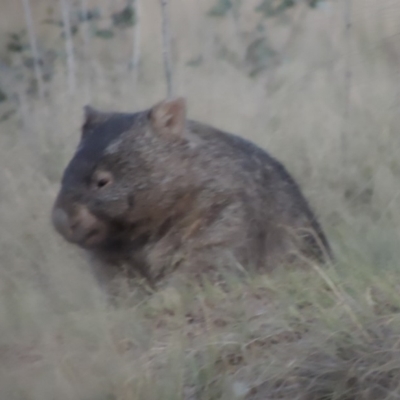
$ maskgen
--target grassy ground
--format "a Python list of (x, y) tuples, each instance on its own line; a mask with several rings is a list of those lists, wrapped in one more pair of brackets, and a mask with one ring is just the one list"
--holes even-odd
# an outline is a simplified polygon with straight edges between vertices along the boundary
[[(158, 3), (154, 0), (143, 5), (142, 58), (138, 81), (127, 66), (133, 44), (131, 29), (120, 33), (110, 42), (94, 38), (87, 53), (80, 33), (74, 37), (78, 83), (76, 93), (69, 94), (64, 60), (57, 61), (51, 81), (46, 83), (47, 98), (29, 94), (30, 81), (26, 71), (18, 78), (7, 67), (0, 70), (1, 81), (17, 98), (0, 104), (0, 116), (16, 111), (0, 123), (0, 399), (35, 400), (232, 399), (370, 400), (400, 398), (400, 305), (399, 188), (399, 47), (395, 31), (400, 11), (395, 1), (354, 0), (351, 36), (345, 36), (343, 4), (333, 3), (327, 9), (309, 10), (294, 8), (286, 18), (269, 19), (264, 31), (280, 58), (254, 78), (240, 63), (246, 44), (254, 34), (258, 16), (253, 11), (256, 1), (245, 2), (238, 37), (234, 21), (228, 17), (221, 21), (205, 16), (213, 2), (172, 1), (177, 92), (188, 97), (189, 116), (248, 137), (281, 159), (300, 183), (330, 237), (338, 262), (324, 270), (315, 265), (309, 272), (279, 270), (274, 276), (250, 277), (240, 282), (228, 277), (224, 287), (171, 287), (152, 295), (144, 295), (140, 289), (125, 290), (117, 308), (107, 305), (88, 271), (82, 255), (55, 236), (49, 222), (49, 213), (62, 171), (77, 143), (83, 105), (90, 102), (99, 107), (128, 111), (146, 107), (161, 99), (165, 92), (160, 51)], [(32, 1), (35, 22), (44, 48), (64, 46), (56, 28), (38, 24), (49, 3), (44, 0)], [(3, 2), (0, 29), (3, 33), (25, 24), (17, 2)], [(351, 69), (348, 115), (346, 119), (345, 65)], [(18, 56), (2, 53), (2, 59), (20, 66)], [(119, 5), (92, 1), (108, 10)]]

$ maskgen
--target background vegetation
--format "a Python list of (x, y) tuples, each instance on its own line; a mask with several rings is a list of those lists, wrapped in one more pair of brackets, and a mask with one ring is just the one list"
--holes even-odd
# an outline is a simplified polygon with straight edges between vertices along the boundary
[(144, 0), (134, 2), (95, 0), (0, 0), (0, 399), (19, 400), (246, 399), (357, 400), (361, 399), (400, 399), (399, 205), (400, 47), (398, 28), (400, 5), (397, 0), (240, 0), (171, 0), (172, 54), (176, 92), (187, 97), (190, 117), (248, 137), (282, 160), (301, 185), (330, 237), (339, 262), (325, 270), (315, 266), (310, 273), (280, 271), (273, 276), (249, 277), (245, 283), (228, 278), (225, 287), (172, 287), (153, 295), (144, 295), (140, 289), (126, 290), (117, 309), (106, 305), (79, 253), (56, 237), (49, 223), (49, 211), (58, 188), (59, 177), (77, 145), (83, 105), (89, 103), (100, 108), (129, 111), (145, 108), (165, 97), (166, 89), (162, 62), (160, 1)]

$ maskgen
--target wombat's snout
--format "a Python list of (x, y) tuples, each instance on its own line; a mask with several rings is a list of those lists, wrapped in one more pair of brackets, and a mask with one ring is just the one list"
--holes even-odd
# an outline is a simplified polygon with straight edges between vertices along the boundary
[(68, 241), (79, 245), (82, 247), (92, 247), (101, 243), (105, 239), (107, 231), (106, 225), (92, 214), (89, 211), (86, 207), (82, 206), (76, 207), (73, 212), (69, 213), (59, 206), (55, 206), (52, 211), (52, 215), (51, 217), (53, 225), (59, 234), (64, 237)]

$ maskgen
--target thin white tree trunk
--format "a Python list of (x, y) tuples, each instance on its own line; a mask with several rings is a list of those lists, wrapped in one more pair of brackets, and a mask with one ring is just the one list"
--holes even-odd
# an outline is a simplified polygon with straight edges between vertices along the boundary
[[(92, 62), (91, 43), (90, 32), (89, 32), (87, 20), (82, 23), (82, 33), (84, 45), (85, 80), (86, 88), (86, 96), (89, 102), (92, 98), (91, 81)], [(83, 16), (87, 17), (88, 13), (88, 7), (87, 0), (80, 0), (80, 6), (81, 12)]]
[(174, 94), (173, 74), (171, 56), (171, 36), (170, 31), (169, 8), (169, 0), (160, 0), (161, 4), (162, 18), (162, 26), (163, 48), (163, 53), (164, 65), (167, 87), (167, 98), (173, 98)]
[(342, 145), (342, 152), (343, 162), (346, 162), (347, 158), (347, 136), (349, 133), (349, 128), (351, 109), (351, 89), (352, 81), (351, 58), (351, 54), (352, 48), (351, 44), (352, 24), (352, 0), (344, 0), (344, 30), (345, 48), (344, 63), (345, 61), (344, 70), (344, 78), (343, 119), (342, 135), (341, 139)]
[(139, 67), (141, 52), (141, 7), (140, 0), (134, 0), (134, 8), (135, 24), (133, 30), (133, 50), (132, 57), (131, 66), (134, 72), (134, 78), (135, 84), (137, 84), (138, 78)]
[(43, 100), (44, 96), (44, 85), (40, 63), (40, 58), (37, 43), (37, 38), (35, 32), (34, 25), (32, 17), (31, 9), (29, 0), (22, 0), (24, 10), (25, 20), (28, 32), (31, 50), (33, 58), (34, 72), (36, 81), (38, 86), (39, 95)]
[(65, 44), (67, 59), (68, 82), (68, 86), (70, 94), (74, 93), (76, 89), (76, 67), (74, 54), (73, 47), (73, 42), (72, 38), (70, 18), (69, 11), (68, 0), (60, 0), (61, 9), (64, 32), (65, 38)]
[(231, 11), (232, 21), (235, 32), (237, 43), (237, 47), (239, 51), (240, 63), (241, 68), (244, 65), (245, 57), (246, 50), (240, 25), (240, 12), (239, 8), (240, 4), (238, 1), (232, 1), (232, 6)]

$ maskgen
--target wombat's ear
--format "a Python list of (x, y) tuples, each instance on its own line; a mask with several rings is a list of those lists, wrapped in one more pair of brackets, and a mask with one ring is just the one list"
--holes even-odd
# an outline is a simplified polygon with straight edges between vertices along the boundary
[(178, 98), (173, 100), (166, 100), (155, 105), (150, 112), (150, 122), (155, 132), (170, 137), (183, 137), (186, 118), (186, 102), (184, 98)]
[(82, 133), (82, 137), (88, 132), (93, 129), (94, 126), (104, 120), (106, 114), (102, 112), (97, 110), (91, 106), (90, 105), (86, 105), (83, 109), (84, 113), (84, 121), (81, 129)]

